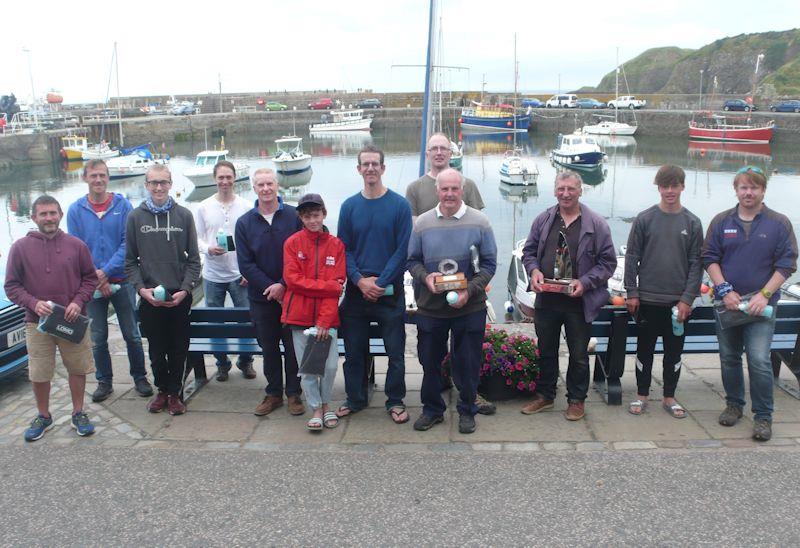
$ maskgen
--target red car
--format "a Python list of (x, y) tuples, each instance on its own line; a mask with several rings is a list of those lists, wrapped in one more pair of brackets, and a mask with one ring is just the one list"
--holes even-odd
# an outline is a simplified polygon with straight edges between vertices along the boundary
[(311, 103), (309, 103), (308, 108), (314, 110), (332, 109), (334, 106), (333, 100), (330, 98), (321, 98)]

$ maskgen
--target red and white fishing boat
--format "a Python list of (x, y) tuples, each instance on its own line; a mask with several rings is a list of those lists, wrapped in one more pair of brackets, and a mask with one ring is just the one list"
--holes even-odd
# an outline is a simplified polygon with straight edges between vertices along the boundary
[(702, 113), (689, 122), (689, 138), (693, 140), (727, 141), (757, 143), (767, 143), (771, 141), (775, 124), (773, 120), (762, 122), (754, 122), (749, 118), (733, 118), (728, 116), (710, 113)]

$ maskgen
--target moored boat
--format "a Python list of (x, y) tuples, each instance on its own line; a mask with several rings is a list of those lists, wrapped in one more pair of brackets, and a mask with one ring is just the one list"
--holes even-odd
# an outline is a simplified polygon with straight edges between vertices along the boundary
[(534, 162), (531, 168), (522, 156), (522, 149), (516, 148), (506, 152), (499, 171), (501, 182), (511, 185), (535, 185), (539, 174), (538, 167)]
[(294, 136), (285, 136), (275, 141), (277, 150), (273, 160), (277, 172), (286, 175), (290, 175), (300, 173), (311, 168), (311, 163), (312, 157), (303, 151), (302, 138)]
[(550, 159), (557, 164), (573, 169), (591, 169), (595, 168), (601, 164), (605, 158), (605, 154), (601, 150), (594, 137), (577, 133), (567, 135), (559, 134), (556, 148), (550, 152)]
[(753, 122), (751, 118), (734, 118), (730, 116), (708, 113), (701, 113), (697, 119), (693, 118), (689, 123), (689, 139), (696, 140), (729, 141), (739, 142), (766, 143), (770, 142), (773, 136), (775, 122), (771, 120), (764, 122)]
[[(210, 187), (216, 185), (213, 175), (214, 166), (220, 161), (227, 160), (228, 150), (225, 149), (221, 150), (206, 150), (202, 151), (196, 155), (195, 165), (183, 172), (184, 176), (191, 180), (194, 185), (199, 188), (206, 187)], [(238, 162), (234, 161), (235, 173), (235, 182), (249, 178), (249, 165), (243, 162)]]
[(169, 165), (169, 156), (160, 157), (155, 153), (151, 144), (147, 144), (122, 151), (124, 155), (108, 159), (107, 163), (110, 179), (115, 179), (140, 176), (144, 175), (149, 167), (157, 164), (164, 165)]
[(465, 130), (488, 132), (527, 132), (530, 127), (531, 121), (531, 114), (516, 114), (513, 105), (506, 104), (490, 105), (474, 102), (473, 106), (463, 108), (460, 119), (461, 128)]
[(364, 115), (363, 109), (355, 109), (353, 110), (334, 110), (322, 115), (319, 123), (309, 125), (309, 132), (315, 132), (346, 131), (370, 131), (373, 115)]

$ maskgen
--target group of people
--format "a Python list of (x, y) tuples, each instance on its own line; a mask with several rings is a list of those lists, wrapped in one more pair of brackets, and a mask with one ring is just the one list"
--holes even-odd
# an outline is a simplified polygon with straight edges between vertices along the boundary
[[(357, 155), (363, 189), (341, 204), (336, 237), (325, 226), (327, 211), (323, 197), (313, 193), (302, 196), (296, 207), (283, 203), (274, 171), (262, 167), (250, 177), (257, 201), (252, 206), (234, 192), (235, 166), (221, 160), (213, 170), (218, 192), (201, 202), (194, 215), (171, 197), (172, 176), (167, 166), (155, 165), (145, 173), (146, 198), (135, 210), (123, 195), (108, 191), (108, 168), (102, 160), (87, 161), (83, 174), (89, 193), (68, 207), (68, 235), (59, 229), (61, 205), (49, 195), (35, 199), (30, 215), (38, 228), (11, 245), (5, 287), (10, 299), (25, 309), (29, 372), (39, 412), (24, 435), (29, 442), (40, 438), (54, 424), (48, 403), (57, 347), (68, 372), (73, 405), (72, 425), (82, 437), (95, 430), (84, 410), (85, 376), (96, 370), (97, 387), (90, 397), (97, 403), (113, 394), (113, 372), (107, 339), (109, 302), (114, 307), (125, 342), (135, 392), (149, 399), (148, 411), (180, 415), (187, 411), (180, 395), (185, 374), (192, 293), (202, 277), (207, 306), (223, 306), (228, 295), (236, 307), (248, 307), (262, 352), (267, 388), (254, 414), (264, 416), (286, 404), (291, 415), (312, 414), (305, 427), (313, 431), (336, 427), (341, 418), (357, 413), (368, 405), (366, 382), (370, 324), (378, 323), (388, 358), (385, 386), (386, 412), (397, 425), (411, 420), (405, 404), (405, 316), (404, 271), (411, 273), (417, 307), (418, 356), (424, 370), (421, 391), (422, 411), (412, 427), (426, 431), (444, 420), (442, 361), (450, 352), (453, 381), (458, 390), (459, 432), (467, 434), (476, 430), (475, 414), (494, 414), (495, 406), (478, 395), (488, 285), (497, 267), (497, 245), (476, 184), (449, 167), (450, 141), (444, 134), (434, 134), (426, 145), (430, 171), (407, 187), (405, 198), (384, 185), (384, 153), (370, 144)], [(627, 307), (639, 325), (636, 367), (637, 393), (628, 410), (637, 416), (647, 410), (655, 343), (660, 335), (664, 341), (664, 410), (679, 419), (687, 413), (674, 397), (680, 372), (683, 337), (672, 332), (672, 307), (679, 323), (689, 320), (705, 266), (720, 298), (731, 311), (744, 301), (754, 315), (776, 301), (778, 287), (796, 269), (797, 245), (788, 219), (763, 205), (767, 177), (756, 167), (744, 168), (733, 179), (739, 205), (713, 219), (704, 242), (700, 220), (680, 204), (685, 172), (677, 166), (663, 166), (655, 177), (661, 201), (636, 217), (631, 230), (625, 260)], [(580, 202), (582, 179), (570, 170), (555, 177), (555, 204), (534, 219), (522, 256), (536, 298), (534, 322), (539, 344), (541, 372), (534, 398), (521, 409), (527, 415), (554, 407), (560, 338), (564, 327), (569, 356), (566, 380), (567, 420), (581, 420), (589, 384), (589, 327), (608, 298), (607, 282), (616, 267), (616, 254), (607, 221)], [(727, 406), (719, 422), (730, 427), (743, 415), (744, 395), (741, 353), (747, 350), (756, 440), (771, 436), (772, 383), (769, 354), (774, 318), (718, 330)], [(36, 330), (38, 319), (52, 313), (51, 302), (65, 307), (67, 322), (87, 313), (92, 326), (77, 344)], [(343, 330), (345, 401), (335, 410), (331, 407), (332, 389), (338, 368), (337, 329)], [(323, 371), (302, 372), (314, 349), (328, 342)], [(227, 382), (233, 364), (225, 354), (218, 354), (216, 381)], [(236, 365), (246, 379), (254, 379), (253, 355), (239, 355)], [(156, 393), (145, 375), (142, 333), (146, 337)], [(542, 290), (551, 278), (561, 278), (570, 290), (561, 294)], [(461, 286), (449, 291), (442, 276), (463, 273)], [(136, 295), (142, 334), (136, 320)]]

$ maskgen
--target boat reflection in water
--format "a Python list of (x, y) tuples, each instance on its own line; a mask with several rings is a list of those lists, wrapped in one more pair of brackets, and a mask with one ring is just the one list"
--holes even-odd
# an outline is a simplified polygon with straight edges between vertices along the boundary
[[(503, 155), (514, 144), (514, 136), (509, 133), (490, 134), (472, 133), (462, 133), (462, 147), (464, 155)], [(518, 133), (516, 136), (516, 146), (528, 154), (532, 153), (532, 142), (528, 133)]]
[(307, 191), (307, 186), (311, 179), (313, 174), (313, 167), (301, 173), (288, 175), (278, 174), (279, 193), (285, 201), (294, 205), (300, 197), (302, 197)]
[(617, 151), (621, 150), (630, 151), (635, 150), (637, 143), (636, 138), (631, 136), (609, 135), (595, 135), (594, 137), (597, 142), (607, 153), (610, 148)]
[(755, 159), (767, 160), (771, 159), (771, 145), (768, 143), (746, 143), (726, 142), (704, 141), (689, 141), (688, 148), (688, 154), (692, 156), (728, 158)]
[(311, 154), (316, 157), (325, 156), (349, 156), (357, 154), (365, 145), (371, 143), (373, 140), (371, 133), (363, 131), (343, 131), (325, 132), (321, 131), (310, 133), (311, 140), (310, 145)]
[(608, 171), (602, 164), (588, 168), (581, 168), (573, 164), (571, 169), (551, 160), (551, 164), (559, 174), (566, 171), (573, 171), (577, 173), (581, 176), (583, 183), (589, 186), (596, 186), (603, 183), (608, 173)]
[(501, 182), (499, 184), (499, 190), (502, 197), (505, 200), (512, 203), (526, 203), (530, 197), (534, 198), (538, 197), (538, 187), (535, 183), (527, 186), (513, 185)]

